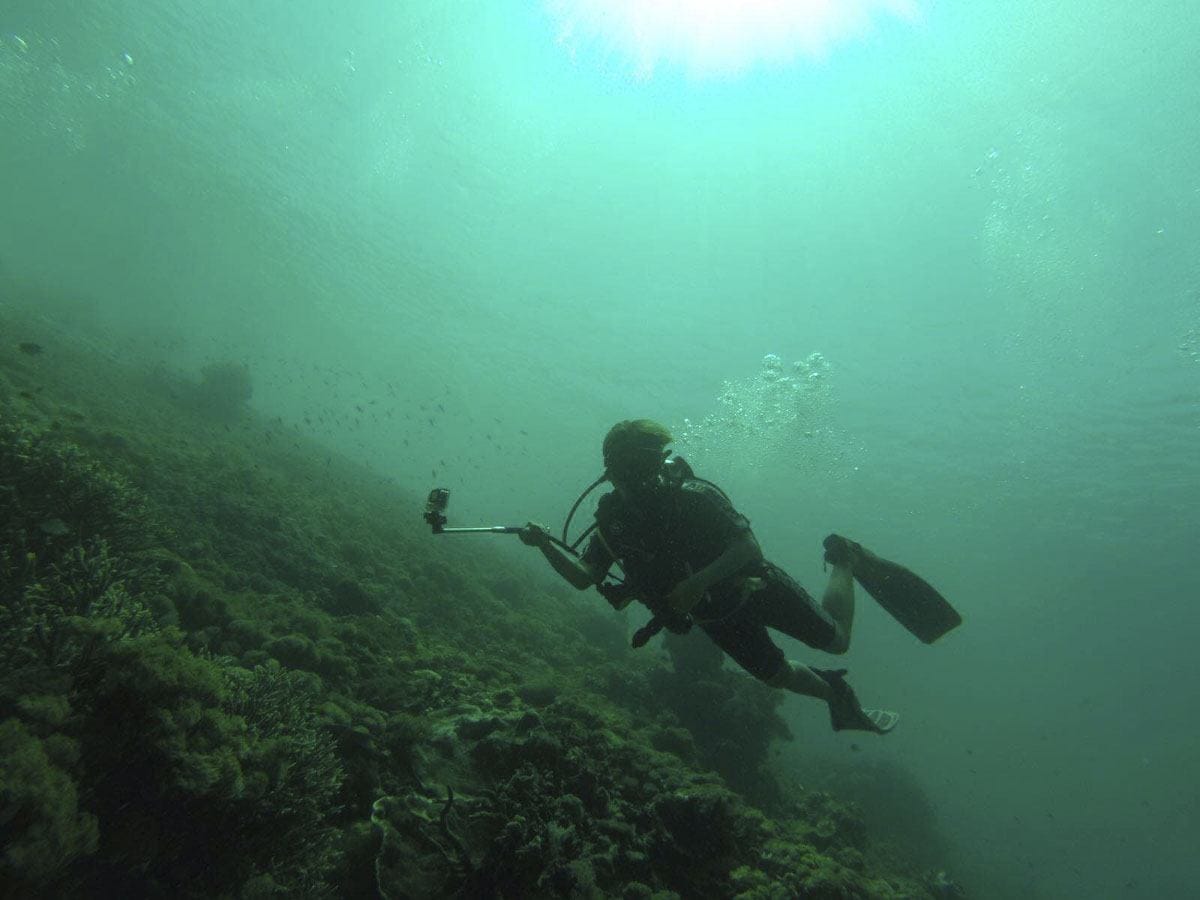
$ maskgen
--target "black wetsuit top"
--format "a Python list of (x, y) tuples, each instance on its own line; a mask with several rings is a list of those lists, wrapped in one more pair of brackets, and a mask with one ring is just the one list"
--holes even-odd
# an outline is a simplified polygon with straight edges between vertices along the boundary
[[(682, 580), (712, 563), (734, 542), (752, 533), (748, 519), (736, 511), (727, 498), (715, 487), (699, 479), (685, 478), (679, 481), (665, 480), (657, 487), (627, 501), (614, 491), (601, 497), (596, 514), (599, 535), (593, 535), (583, 558), (598, 571), (607, 571), (615, 561), (620, 563), (628, 584), (639, 598), (648, 601), (664, 598)], [(762, 565), (756, 561), (714, 585), (694, 611), (698, 618), (719, 614), (726, 602), (737, 598), (738, 585), (743, 577), (758, 573)]]
[[(601, 497), (596, 514), (599, 534), (593, 535), (583, 557), (597, 572), (605, 572), (618, 561), (635, 596), (651, 605), (665, 598), (680, 581), (714, 561), (735, 541), (751, 533), (749, 519), (737, 512), (722, 492), (706, 482), (689, 477), (677, 478), (666, 476), (656, 488), (627, 501), (614, 492)], [(808, 593), (783, 570), (766, 560), (757, 560), (715, 584), (691, 613), (700, 627), (747, 672), (766, 681), (777, 675), (785, 661), (783, 652), (771, 641), (766, 628), (776, 629), (821, 650), (836, 636), (833, 621)], [(763, 579), (760, 588), (744, 603), (741, 598), (741, 584), (748, 575)]]

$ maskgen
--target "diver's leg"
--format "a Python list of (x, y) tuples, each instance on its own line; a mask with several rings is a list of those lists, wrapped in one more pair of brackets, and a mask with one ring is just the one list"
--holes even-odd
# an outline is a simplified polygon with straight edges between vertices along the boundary
[(777, 674), (764, 682), (770, 686), (780, 688), (800, 695), (813, 697), (828, 701), (832, 695), (830, 684), (809, 667), (792, 660), (784, 660)]
[(747, 672), (769, 686), (827, 701), (829, 708), (832, 727), (836, 730), (854, 729), (886, 733), (896, 724), (897, 714), (884, 711), (862, 709), (853, 691), (844, 679), (845, 670), (817, 670), (787, 659), (780, 648), (771, 640), (764, 625), (755, 616), (743, 613), (717, 622), (705, 623), (701, 626), (711, 639), (727, 653)]
[(849, 646), (855, 603), (852, 569), (846, 564), (835, 564), (827, 587), (819, 606), (811, 595), (782, 569), (767, 562), (760, 580), (761, 586), (753, 595), (754, 612), (766, 626), (782, 632), (816, 649), (835, 654), (845, 653)]
[[(816, 648), (835, 653), (846, 652), (853, 615), (853, 580), (849, 566), (836, 566), (822, 605), (818, 606), (805, 590), (781, 569), (768, 563), (765, 567), (760, 587), (753, 596), (749, 612), (756, 622), (781, 631)], [(831, 723), (834, 730), (864, 730), (885, 733), (895, 726), (898, 716), (885, 710), (864, 710), (844, 678), (845, 670), (825, 670), (813, 668), (785, 659), (781, 652), (771, 644), (774, 654), (771, 658), (772, 667), (766, 677), (760, 676), (768, 685), (824, 700), (829, 704)]]
[(887, 710), (863, 709), (852, 689), (844, 680), (845, 670), (823, 670), (813, 669), (791, 660), (785, 660), (778, 673), (766, 682), (770, 686), (782, 688), (798, 694), (815, 697), (826, 701), (829, 705), (831, 724), (835, 731), (848, 730), (862, 730), (883, 734), (892, 730), (898, 721), (899, 715)]
[[(828, 701), (832, 695), (831, 685), (813, 670), (799, 663), (787, 660), (783, 652), (771, 638), (766, 627), (752, 610), (746, 609), (740, 613), (715, 622), (703, 623), (701, 627), (713, 642), (734, 660), (743, 670), (769, 686)], [(833, 629), (827, 624), (826, 633)]]
[(782, 687), (812, 696), (823, 697), (828, 696), (828, 688), (815, 673), (809, 681), (798, 675), (794, 682), (783, 677), (791, 670), (783, 652), (771, 639), (766, 627), (750, 609), (744, 609), (739, 612), (716, 621), (703, 622), (700, 626), (710, 639), (738, 664), (746, 672), (765, 684), (775, 687)]
[(830, 693), (828, 699), (831, 723), (834, 731), (849, 730), (863, 730), (883, 734), (890, 732), (898, 722), (899, 714), (888, 710), (863, 708), (853, 690), (845, 680), (846, 669), (832, 670), (813, 669), (812, 672), (827, 683)]
[(840, 563), (832, 566), (828, 584), (822, 598), (822, 607), (835, 624), (836, 634), (831, 642), (822, 649), (835, 654), (845, 653), (849, 647), (851, 637), (855, 607), (854, 577), (849, 563)]

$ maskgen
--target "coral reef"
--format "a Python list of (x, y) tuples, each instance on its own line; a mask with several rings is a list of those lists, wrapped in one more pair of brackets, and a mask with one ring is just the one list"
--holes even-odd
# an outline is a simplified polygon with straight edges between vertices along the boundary
[[(153, 538), (144, 500), (132, 487), (51, 436), (7, 425), (0, 428), (0, 482), (7, 496), (0, 522), (0, 597), (0, 742), (5, 748), (0, 795), (4, 797), (6, 852), (0, 865), (0, 882), (23, 894), (153, 893), (188, 883), (197, 893), (266, 878), (280, 886), (298, 888), (319, 884), (329, 864), (329, 820), (342, 775), (331, 737), (318, 727), (313, 689), (277, 666), (248, 670), (189, 652), (178, 629), (161, 623), (152, 610), (166, 611), (169, 584), (146, 551)], [(41, 527), (50, 512), (63, 528)]]
[(211, 370), (191, 404), (112, 363), (38, 336), (45, 353), (0, 350), (0, 894), (15, 896), (694, 897), (938, 897), (937, 880), (895, 846), (883, 853), (867, 818), (845, 802), (835, 782), (805, 791), (770, 770), (768, 749), (790, 736), (778, 714), (779, 696), (726, 667), (698, 635), (667, 639), (665, 653), (629, 653), (621, 619), (564, 600), (554, 588), (419, 532), (413, 499), (299, 441), (247, 449), (219, 420), (233, 415), (255, 429), (247, 371)]

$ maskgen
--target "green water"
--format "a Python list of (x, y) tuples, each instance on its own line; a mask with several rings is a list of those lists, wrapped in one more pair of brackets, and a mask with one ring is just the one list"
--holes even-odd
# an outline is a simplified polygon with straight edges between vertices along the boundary
[[(600, 468), (599, 439), (614, 420), (649, 415), (672, 425), (687, 456), (734, 495), (769, 554), (814, 591), (820, 586), (820, 537), (840, 530), (928, 575), (963, 611), (967, 625), (939, 646), (920, 646), (867, 601), (848, 662), (864, 699), (902, 710), (902, 728), (861, 755), (903, 764), (924, 788), (981, 896), (1177, 897), (1192, 892), (1192, 852), (1200, 833), (1196, 554), (1200, 522), (1200, 173), (1200, 9), (1185, 0), (1132, 4), (920, 3), (916, 22), (882, 15), (871, 34), (830, 47), (826, 56), (707, 77), (667, 58), (648, 74), (601, 40), (557, 40), (562, 23), (535, 1), (380, 3), (7, 0), (0, 9), (0, 277), (41, 286), (46, 315), (114, 356), (161, 359), (192, 373), (211, 360), (244, 359), (257, 375), (255, 403), (419, 492), (441, 483), (453, 489), (452, 515), (461, 522), (556, 521)], [(781, 400), (759, 371), (768, 352), (790, 365), (817, 352), (827, 365)], [(846, 752), (813, 704), (787, 705), (805, 747)]]

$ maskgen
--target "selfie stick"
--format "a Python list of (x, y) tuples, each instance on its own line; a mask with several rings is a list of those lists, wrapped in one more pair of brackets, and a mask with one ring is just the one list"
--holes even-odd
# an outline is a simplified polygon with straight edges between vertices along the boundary
[(434, 534), (455, 533), (494, 533), (513, 534), (521, 532), (525, 526), (514, 525), (502, 526), (446, 527), (447, 520), (445, 514), (449, 499), (449, 489), (435, 488), (429, 493), (423, 518), (431, 527)]

